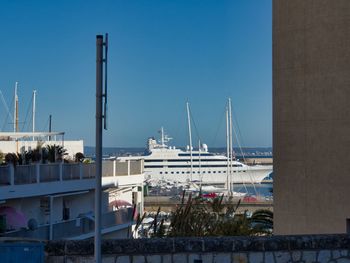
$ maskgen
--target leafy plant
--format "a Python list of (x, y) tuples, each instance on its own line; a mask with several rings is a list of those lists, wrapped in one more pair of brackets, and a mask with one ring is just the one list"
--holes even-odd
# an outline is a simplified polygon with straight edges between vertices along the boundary
[(79, 152), (75, 154), (75, 162), (78, 162), (82, 163), (83, 162), (85, 157), (83, 153)]
[[(185, 196), (183, 193), (182, 201), (171, 215), (171, 220), (169, 228), (165, 230), (164, 223), (164, 219), (159, 219), (160, 209), (159, 207), (151, 225), (147, 230), (152, 234), (146, 235), (153, 237), (162, 237), (166, 236), (175, 237), (180, 237), (198, 236), (196, 237), (211, 236), (263, 235), (272, 234), (273, 214), (270, 210), (256, 210), (250, 218), (246, 212), (238, 214), (237, 211), (240, 204), (240, 200), (234, 204), (232, 197), (228, 198), (224, 203), (224, 195), (208, 201), (200, 196), (193, 198), (190, 194), (185, 204)], [(140, 218), (139, 216), (135, 230), (140, 226), (145, 214)]]
[(19, 161), (18, 155), (15, 153), (7, 153), (5, 156), (5, 161), (8, 165), (10, 163), (14, 165), (15, 167), (18, 163), (18, 159)]
[(66, 149), (63, 148), (65, 147), (58, 145), (54, 144), (52, 145), (48, 145), (46, 146), (47, 156), (47, 160), (50, 162), (62, 161), (64, 157), (64, 156), (68, 154)]

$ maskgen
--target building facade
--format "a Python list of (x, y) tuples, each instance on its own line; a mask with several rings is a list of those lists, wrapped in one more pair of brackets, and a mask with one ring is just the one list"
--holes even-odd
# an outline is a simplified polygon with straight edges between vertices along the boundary
[(350, 147), (350, 0), (273, 0), (273, 134), (274, 156), (274, 214), (275, 234), (343, 233), (347, 232), (347, 221), (350, 217), (350, 157), (349, 153)]

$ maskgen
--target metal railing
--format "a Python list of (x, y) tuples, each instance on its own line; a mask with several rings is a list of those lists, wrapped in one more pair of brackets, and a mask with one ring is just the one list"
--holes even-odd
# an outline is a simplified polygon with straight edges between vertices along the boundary
[(81, 164), (79, 163), (75, 163), (71, 164), (62, 164), (63, 171), (62, 172), (62, 179), (65, 180), (76, 180), (81, 178)]
[(0, 185), (9, 185), (11, 183), (10, 180), (10, 169), (8, 165), (3, 165), (5, 166), (0, 166)]
[[(59, 239), (70, 238), (81, 235), (93, 232), (94, 230), (94, 219), (92, 218), (82, 216), (82, 217), (67, 221), (59, 223), (53, 224), (53, 239)], [(107, 228), (115, 226), (129, 223), (133, 222), (132, 213), (133, 215), (133, 208), (124, 208), (118, 210), (106, 213), (102, 215), (102, 228)]]
[(29, 184), (36, 183), (37, 179), (36, 176), (36, 166), (32, 165), (17, 165), (14, 169), (14, 184), (18, 185), (19, 184)]
[[(60, 222), (52, 225), (53, 229), (53, 238), (54, 240), (70, 238), (78, 237), (78, 236), (94, 232), (94, 218), (87, 217), (83, 215), (81, 217), (70, 220)], [(106, 213), (102, 215), (102, 228), (107, 228), (133, 222), (133, 208), (123, 208), (118, 210)], [(3, 236), (12, 237), (25, 237), (38, 239), (45, 240), (49, 240), (49, 233), (50, 229), (49, 225), (43, 225), (33, 230), (26, 229), (22, 229), (17, 231), (12, 231), (7, 233), (3, 233)]]
[[(48, 164), (41, 164), (19, 165), (14, 166), (10, 165), (6, 165), (0, 166), (0, 186), (13, 185), (18, 185), (60, 181), (75, 180), (91, 179), (95, 177), (96, 168), (94, 163), (85, 164), (83, 163), (52, 163)], [(143, 173), (143, 161), (141, 160), (123, 162), (115, 160), (104, 161), (102, 165), (102, 173), (103, 177), (138, 175)]]
[(82, 178), (85, 179), (90, 179), (95, 177), (96, 169), (96, 167), (94, 163), (90, 163), (86, 164), (83, 164), (82, 167)]
[(40, 177), (40, 182), (46, 182), (59, 181), (60, 179), (60, 174), (61, 164), (56, 164), (40, 164), (40, 173), (39, 171)]

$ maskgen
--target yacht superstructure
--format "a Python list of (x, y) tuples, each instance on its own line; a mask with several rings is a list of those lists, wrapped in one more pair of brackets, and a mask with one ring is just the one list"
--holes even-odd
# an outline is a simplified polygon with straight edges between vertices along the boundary
[(228, 161), (227, 156), (210, 153), (206, 144), (202, 144), (198, 150), (190, 149), (189, 145), (185, 151), (172, 146), (168, 146), (167, 144), (171, 138), (164, 134), (163, 127), (161, 130), (161, 138), (159, 142), (154, 138), (149, 138), (147, 144), (146, 155), (142, 156), (119, 157), (120, 160), (134, 160), (142, 158), (144, 162), (145, 179), (167, 179), (180, 182), (193, 181), (199, 181), (205, 184), (225, 184), (228, 176), (231, 183), (259, 183), (272, 172), (272, 165), (259, 165), (249, 166), (236, 160)]

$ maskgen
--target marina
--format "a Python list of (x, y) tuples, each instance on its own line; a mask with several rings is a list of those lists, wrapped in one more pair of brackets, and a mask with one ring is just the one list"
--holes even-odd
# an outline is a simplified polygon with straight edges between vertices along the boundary
[(199, 149), (190, 151), (189, 145), (185, 151), (172, 146), (167, 145), (170, 139), (164, 132), (164, 128), (161, 128), (161, 138), (159, 142), (152, 137), (148, 139), (147, 144), (146, 154), (142, 156), (138, 156), (118, 157), (119, 160), (133, 160), (144, 159), (145, 180), (170, 180), (182, 182), (193, 181), (208, 185), (221, 185), (226, 184), (228, 179), (232, 184), (243, 183), (260, 183), (272, 173), (272, 158), (261, 159), (255, 158), (246, 160), (251, 166), (237, 160), (228, 160), (227, 156), (217, 154), (209, 152), (207, 144), (202, 144)]

